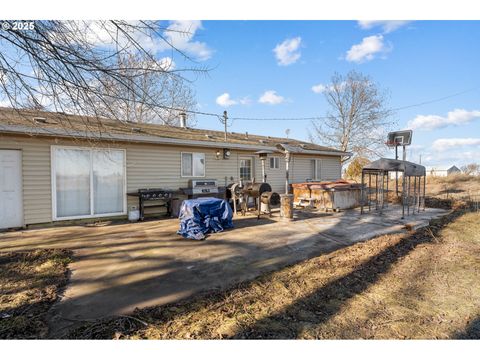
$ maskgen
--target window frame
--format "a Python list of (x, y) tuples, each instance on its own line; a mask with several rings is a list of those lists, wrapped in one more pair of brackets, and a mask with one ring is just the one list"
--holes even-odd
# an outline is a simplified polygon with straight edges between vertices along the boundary
[[(238, 159), (237, 166), (238, 178), (239, 180), (248, 182), (255, 178), (255, 161), (253, 156), (250, 156), (246, 155), (244, 156), (239, 156)], [(250, 179), (241, 179), (241, 177), (240, 164), (241, 160), (249, 160), (250, 162)]]
[[(279, 170), (280, 168), (280, 157), (276, 156), (273, 156), (269, 158), (269, 169), (275, 170)], [(274, 162), (274, 166), (276, 163), (276, 166), (272, 167), (272, 158)]]
[[(205, 178), (206, 176), (206, 153), (201, 152), (197, 152), (185, 151), (184, 152), (180, 152), (181, 157), (180, 155), (181, 160), (180, 165), (180, 174), (181, 178)], [(204, 168), (203, 175), (195, 175), (194, 172), (194, 166), (193, 164), (194, 154), (202, 154), (204, 162), (203, 166)], [(183, 154), (191, 154), (192, 160), (192, 175), (184, 175), (183, 172)]]
[[(51, 145), (50, 153), (51, 175), (51, 187), (52, 209), (52, 221), (57, 221), (81, 219), (85, 219), (107, 217), (127, 215), (127, 178), (126, 155), (126, 149), (118, 148), (97, 148), (76, 146), (60, 145)], [(81, 215), (61, 217), (57, 216), (56, 175), (56, 149), (87, 150), (89, 151), (90, 159), (90, 215)], [(94, 211), (93, 164), (93, 151), (122, 151), (123, 153), (123, 200), (122, 198), (123, 208), (122, 212), (95, 214)]]
[[(314, 172), (312, 180), (317, 181), (322, 181), (322, 159), (320, 159), (312, 158), (311, 161), (313, 161), (315, 165), (314, 166)], [(320, 178), (317, 178), (318, 169), (320, 169)]]

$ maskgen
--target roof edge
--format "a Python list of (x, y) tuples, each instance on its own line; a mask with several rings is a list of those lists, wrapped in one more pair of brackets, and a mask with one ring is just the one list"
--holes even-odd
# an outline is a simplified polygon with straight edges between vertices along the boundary
[[(92, 139), (106, 141), (129, 141), (142, 143), (176, 145), (188, 145), (196, 147), (202, 147), (227, 148), (249, 150), (260, 150), (262, 149), (274, 151), (279, 150), (274, 146), (243, 144), (224, 142), (216, 142), (195, 140), (168, 138), (157, 136), (150, 136), (122, 134), (116, 134), (113, 136), (109, 134), (98, 134), (93, 132), (69, 131), (54, 129), (35, 128), (18, 125), (6, 125), (0, 124), (0, 132), (15, 134), (22, 134), (37, 135), (57, 137)], [(320, 150), (304, 150), (294, 153), (301, 154), (309, 154), (339, 156), (349, 156), (352, 154), (348, 152)]]

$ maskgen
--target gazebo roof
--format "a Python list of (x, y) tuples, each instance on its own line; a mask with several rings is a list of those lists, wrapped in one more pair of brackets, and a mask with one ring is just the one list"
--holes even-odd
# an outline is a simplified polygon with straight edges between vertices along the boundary
[(426, 176), (426, 168), (422, 165), (406, 161), (393, 159), (381, 158), (370, 163), (363, 167), (362, 172), (391, 171), (398, 171), (403, 172), (405, 176)]

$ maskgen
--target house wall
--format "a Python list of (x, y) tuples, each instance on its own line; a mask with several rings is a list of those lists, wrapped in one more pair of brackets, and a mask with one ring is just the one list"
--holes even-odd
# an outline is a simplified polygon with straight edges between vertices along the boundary
[(456, 167), (453, 167), (447, 170), (447, 174), (450, 175), (461, 173), (461, 170)]
[(292, 183), (305, 182), (307, 178), (312, 178), (311, 169), (311, 159), (321, 159), (321, 174), (322, 178), (319, 180), (336, 180), (341, 178), (341, 161), (340, 157), (336, 156), (321, 156), (301, 155), (299, 154), (294, 156), (291, 163), (292, 173)]
[[(0, 149), (22, 149), (23, 195), (25, 225), (52, 221), (51, 166), (51, 145), (80, 146), (95, 146), (101, 148), (113, 147), (126, 150), (126, 169), (127, 191), (134, 191), (139, 188), (152, 187), (158, 187), (176, 189), (187, 186), (189, 178), (181, 177), (181, 152), (205, 152), (206, 170), (205, 178), (218, 180), (221, 186), (238, 181), (239, 177), (239, 161), (242, 156), (251, 156), (254, 162), (254, 175), (257, 181), (261, 181), (262, 173), (261, 160), (251, 152), (232, 150), (230, 159), (224, 161), (222, 157), (217, 160), (215, 154), (217, 148), (204, 148), (181, 146), (143, 144), (129, 143), (114, 143), (92, 144), (87, 141), (80, 140), (43, 137), (16, 136), (0, 134)], [(324, 180), (336, 179), (341, 177), (340, 157), (330, 156), (318, 156), (296, 155), (291, 162), (291, 182), (302, 182), (311, 177), (310, 171), (310, 160), (314, 158), (322, 158), (322, 175), (326, 174)], [(271, 184), (273, 191), (284, 193), (285, 175), (285, 163), (283, 155), (279, 154), (279, 169), (269, 169), (269, 159), (266, 163), (267, 182)], [(128, 205), (136, 205), (138, 200), (132, 197), (127, 197)]]

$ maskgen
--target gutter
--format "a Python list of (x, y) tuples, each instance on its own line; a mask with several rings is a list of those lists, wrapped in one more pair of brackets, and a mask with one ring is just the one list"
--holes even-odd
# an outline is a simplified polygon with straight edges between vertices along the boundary
[[(74, 130), (70, 131), (66, 131), (61, 129), (55, 129), (35, 128), (19, 125), (8, 125), (0, 124), (0, 132), (4, 133), (37, 135), (57, 137), (93, 139), (97, 140), (112, 141), (122, 141), (143, 143), (177, 145), (177, 146), (188, 145), (195, 147), (199, 147), (228, 148), (242, 150), (268, 150), (278, 152), (278, 150), (275, 146), (271, 146), (247, 144), (241, 144), (225, 142), (218, 142), (194, 140), (157, 137), (132, 134), (116, 134), (113, 136), (107, 133), (101, 134), (89, 131), (83, 132)], [(336, 151), (310, 150), (302, 150), (294, 153), (301, 154), (331, 155), (336, 156), (347, 156), (352, 154)]]

